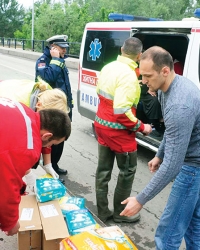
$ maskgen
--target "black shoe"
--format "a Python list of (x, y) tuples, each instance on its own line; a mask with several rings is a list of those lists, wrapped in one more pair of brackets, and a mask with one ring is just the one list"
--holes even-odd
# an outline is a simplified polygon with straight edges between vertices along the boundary
[(57, 174), (62, 175), (67, 175), (68, 171), (64, 169), (58, 168), (56, 171)]
[(59, 181), (63, 184), (65, 184), (65, 180), (64, 179), (60, 179), (59, 177)]
[(113, 215), (113, 218), (114, 222), (119, 223), (124, 222), (133, 223), (131, 222), (136, 222), (140, 220), (140, 214), (138, 213), (133, 216), (128, 217), (128, 216)]
[(101, 216), (102, 215), (98, 215), (98, 218), (104, 223), (108, 220), (112, 218), (113, 216), (113, 211), (108, 211), (108, 214)]

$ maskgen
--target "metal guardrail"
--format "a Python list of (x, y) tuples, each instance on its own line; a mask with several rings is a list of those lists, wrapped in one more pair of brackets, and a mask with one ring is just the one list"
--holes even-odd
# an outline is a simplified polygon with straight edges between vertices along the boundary
[[(17, 49), (18, 48), (29, 51), (39, 52), (43, 53), (44, 49), (47, 44), (47, 42), (43, 40), (32, 40), (24, 39), (8, 38), (0, 37), (0, 46), (4, 47), (13, 48)], [(78, 58), (79, 58), (80, 49), (81, 43), (79, 42), (68, 42), (69, 46), (67, 49), (67, 53), (66, 53), (69, 57)]]

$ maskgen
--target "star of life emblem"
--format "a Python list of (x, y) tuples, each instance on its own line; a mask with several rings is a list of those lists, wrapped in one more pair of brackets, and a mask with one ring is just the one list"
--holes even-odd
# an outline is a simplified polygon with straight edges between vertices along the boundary
[(91, 42), (90, 46), (91, 50), (89, 51), (89, 55), (92, 59), (92, 61), (96, 61), (96, 58), (99, 58), (101, 54), (101, 51), (100, 51), (102, 47), (101, 42), (100, 43), (98, 38), (95, 38), (94, 41)]

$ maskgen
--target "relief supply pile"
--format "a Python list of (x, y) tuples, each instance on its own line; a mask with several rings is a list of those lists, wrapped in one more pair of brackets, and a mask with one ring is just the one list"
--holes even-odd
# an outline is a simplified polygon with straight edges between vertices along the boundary
[(137, 249), (127, 236), (123, 232), (118, 226), (110, 227), (101, 227), (95, 220), (90, 212), (85, 205), (85, 199), (80, 197), (71, 197), (67, 193), (66, 187), (58, 180), (44, 177), (36, 180), (35, 190), (37, 194), (22, 196), (19, 211), (20, 229), (18, 235), (18, 250), (27, 250), (31, 249), (38, 250), (50, 250), (83, 249), (99, 249), (103, 250), (110, 249), (128, 249), (137, 250)]
[(18, 250), (28, 250), (32, 249), (37, 250), (59, 250), (59, 244), (62, 239), (69, 236), (69, 233), (59, 204), (58, 199), (66, 194), (66, 187), (58, 180), (51, 178), (36, 179), (35, 191), (36, 189), (36, 194), (26, 195), (21, 197), (21, 202), (19, 208), (19, 217), (20, 227), (18, 235)]

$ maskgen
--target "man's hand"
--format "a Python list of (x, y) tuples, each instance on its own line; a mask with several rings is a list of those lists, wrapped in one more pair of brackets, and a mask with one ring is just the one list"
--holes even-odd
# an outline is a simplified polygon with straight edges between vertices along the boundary
[(130, 197), (128, 198), (122, 202), (120, 203), (123, 204), (127, 204), (125, 208), (120, 214), (122, 216), (133, 216), (139, 212), (141, 210), (143, 206), (137, 201), (135, 197)]
[(55, 179), (58, 179), (59, 177), (59, 176), (54, 170), (52, 167), (52, 164), (50, 163), (48, 164), (47, 164), (41, 167), (45, 170), (45, 171), (51, 175), (53, 175), (51, 176)]
[(152, 132), (152, 128), (150, 124), (144, 124), (144, 130), (142, 131), (143, 135), (148, 135)]
[(152, 160), (148, 162), (148, 166), (151, 173), (152, 171), (152, 173), (157, 171), (160, 166), (160, 165), (162, 161), (161, 159), (155, 156)]
[(12, 235), (17, 234), (20, 227), (19, 220), (14, 227), (10, 230), (9, 231), (5, 231), (5, 234), (8, 236), (14, 236)]
[(155, 91), (152, 91), (148, 90), (147, 93), (148, 93), (152, 96), (155, 96), (156, 98), (157, 95)]
[(53, 57), (60, 58), (60, 54), (58, 49), (56, 47), (52, 47), (50, 50), (51, 57)]

